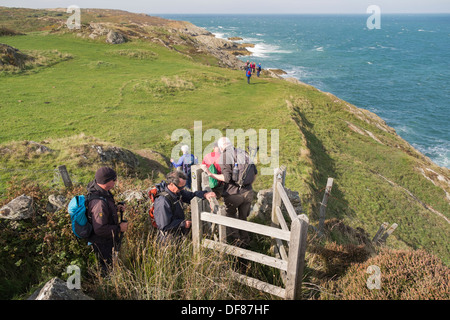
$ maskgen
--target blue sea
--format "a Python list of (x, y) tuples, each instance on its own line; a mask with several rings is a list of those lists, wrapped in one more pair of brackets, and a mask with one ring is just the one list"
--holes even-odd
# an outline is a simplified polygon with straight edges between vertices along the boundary
[(187, 21), (204, 28), (221, 38), (236, 37), (244, 38), (241, 42), (255, 43), (251, 57), (241, 57), (243, 61), (250, 60), (262, 64), (263, 68), (279, 68), (287, 72), (289, 77), (294, 77), (323, 91), (329, 92), (357, 106), (374, 112), (394, 128), (401, 137), (440, 166), (450, 168), (450, 14), (416, 15), (400, 15), (382, 14), (380, 29), (368, 29), (367, 22), (370, 14), (362, 15), (184, 15), (158, 15), (170, 19)]

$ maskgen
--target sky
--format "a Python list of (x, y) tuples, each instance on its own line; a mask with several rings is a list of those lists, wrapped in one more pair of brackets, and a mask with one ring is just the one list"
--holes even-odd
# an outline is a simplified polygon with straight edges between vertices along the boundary
[(0, 0), (0, 6), (34, 8), (52, 8), (61, 7), (65, 8), (75, 4), (81, 8), (92, 8), (119, 9), (137, 13), (158, 14), (177, 14), (210, 13), (235, 14), (243, 13), (276, 14), (284, 13), (299, 14), (319, 13), (334, 14), (350, 13), (355, 14), (366, 14), (369, 5), (376, 5), (380, 7), (382, 13), (450, 13), (450, 0), (444, 0), (321, 0), (107, 0)]

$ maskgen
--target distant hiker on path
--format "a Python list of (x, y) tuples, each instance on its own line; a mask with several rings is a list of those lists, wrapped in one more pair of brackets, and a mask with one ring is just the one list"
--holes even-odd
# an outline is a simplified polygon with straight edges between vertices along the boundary
[(171, 171), (166, 177), (166, 181), (161, 182), (158, 186), (160, 192), (154, 203), (154, 216), (158, 231), (158, 240), (161, 244), (165, 244), (170, 240), (176, 240), (187, 234), (190, 230), (192, 224), (190, 220), (186, 220), (182, 203), (180, 202), (189, 203), (196, 196), (203, 199), (209, 199), (216, 196), (214, 192), (201, 191), (191, 192), (185, 190), (187, 179), (186, 175), (180, 171)]
[(186, 188), (191, 189), (191, 166), (198, 163), (198, 159), (192, 154), (189, 152), (189, 148), (186, 144), (181, 147), (181, 152), (182, 150), (183, 154), (175, 164), (174, 159), (170, 159), (170, 160), (172, 164), (175, 168), (181, 167), (182, 170), (185, 174), (187, 178)]
[(102, 268), (103, 275), (107, 274), (108, 270), (112, 265), (113, 249), (118, 250), (121, 239), (120, 234), (128, 230), (128, 222), (119, 222), (118, 212), (125, 210), (124, 205), (116, 205), (113, 195), (110, 191), (115, 185), (117, 178), (116, 172), (112, 169), (108, 167), (100, 167), (95, 174), (95, 180), (89, 183), (87, 187), (88, 197), (93, 196), (92, 200), (89, 201), (87, 210), (88, 218), (92, 225), (93, 231), (88, 240), (93, 244), (93, 248)]
[(247, 83), (250, 84), (250, 79), (252, 75), (252, 70), (249, 66), (246, 71)]
[(260, 75), (261, 69), (262, 71), (261, 63), (259, 63), (257, 67), (257, 77), (261, 76)]

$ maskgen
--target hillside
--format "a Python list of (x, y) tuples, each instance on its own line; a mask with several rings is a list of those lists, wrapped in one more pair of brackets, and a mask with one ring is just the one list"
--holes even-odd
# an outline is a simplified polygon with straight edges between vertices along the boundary
[[(327, 249), (337, 251), (339, 246), (363, 244), (353, 239), (353, 230), (362, 230), (366, 238), (372, 238), (383, 222), (396, 223), (400, 226), (388, 239), (388, 248), (407, 251), (421, 249), (438, 257), (448, 266), (450, 262), (450, 209), (450, 174), (448, 169), (437, 166), (402, 139), (376, 115), (293, 79), (284, 79), (264, 74), (247, 85), (237, 54), (246, 54), (245, 48), (216, 38), (207, 31), (187, 23), (113, 10), (90, 9), (81, 11), (82, 29), (71, 31), (63, 25), (69, 16), (63, 9), (47, 10), (19, 9), (0, 7), (0, 25), (14, 32), (0, 37), (0, 42), (18, 51), (29, 62), (15, 65), (4, 58), (11, 55), (11, 49), (0, 57), (0, 116), (3, 120), (0, 136), (0, 207), (20, 194), (22, 186), (38, 195), (65, 191), (61, 180), (55, 176), (55, 169), (62, 164), (66, 165), (79, 191), (84, 189), (101, 161), (94, 152), (93, 145), (109, 148), (122, 148), (135, 155), (139, 165), (132, 167), (120, 166), (120, 176), (127, 186), (136, 185), (145, 189), (145, 185), (159, 181), (169, 169), (167, 160), (182, 138), (171, 135), (178, 129), (186, 130), (194, 137), (195, 121), (202, 121), (203, 149), (212, 141), (204, 134), (210, 129), (216, 129), (224, 135), (230, 128), (252, 136), (268, 130), (268, 147), (274, 138), (271, 129), (279, 129), (279, 165), (287, 166), (286, 187), (299, 192), (304, 210), (313, 225), (317, 225), (320, 204), (328, 177), (335, 178), (327, 209), (328, 228)], [(261, 175), (254, 186), (257, 191), (271, 187), (273, 176)], [(111, 30), (123, 36), (124, 43), (114, 44), (106, 42)], [(311, 269), (316, 264), (315, 253), (309, 255)], [(2, 237), (0, 244), (3, 248), (13, 246)], [(6, 250), (1, 253), (2, 261), (13, 254)], [(335, 225), (343, 228), (352, 232), (334, 232)], [(53, 151), (44, 153), (34, 142)], [(266, 163), (260, 163), (260, 168), (269, 167)], [(321, 286), (323, 278), (315, 276)], [(0, 227), (7, 228), (3, 221)]]

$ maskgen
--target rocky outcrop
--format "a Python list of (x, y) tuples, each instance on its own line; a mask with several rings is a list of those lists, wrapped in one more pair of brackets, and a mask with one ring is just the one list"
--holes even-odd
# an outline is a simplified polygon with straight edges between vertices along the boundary
[(126, 38), (120, 33), (112, 30), (110, 30), (107, 35), (106, 42), (112, 44), (120, 44), (126, 42)]
[(95, 150), (98, 154), (102, 162), (113, 164), (117, 164), (121, 163), (124, 164), (130, 168), (135, 168), (139, 165), (139, 161), (135, 154), (128, 150), (124, 149), (114, 146), (110, 146), (108, 147), (100, 145), (92, 145), (91, 148)]
[(14, 221), (22, 220), (31, 218), (34, 214), (33, 203), (33, 199), (30, 197), (25, 195), (21, 195), (2, 207), (0, 209), (0, 218), (6, 219)]
[[(127, 40), (126, 36), (120, 32), (115, 28), (114, 24), (108, 23), (96, 23), (92, 22), (85, 28), (89, 34), (89, 38), (94, 40), (102, 36), (106, 36), (106, 43), (115, 44), (120, 44), (126, 42)], [(79, 33), (80, 36), (83, 36), (83, 33)]]
[(27, 300), (95, 300), (92, 298), (85, 294), (80, 290), (73, 289), (69, 289), (66, 282), (56, 277), (49, 281), (41, 288), (35, 291)]

